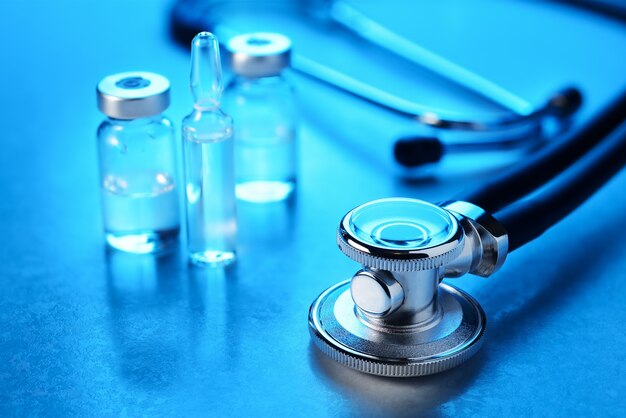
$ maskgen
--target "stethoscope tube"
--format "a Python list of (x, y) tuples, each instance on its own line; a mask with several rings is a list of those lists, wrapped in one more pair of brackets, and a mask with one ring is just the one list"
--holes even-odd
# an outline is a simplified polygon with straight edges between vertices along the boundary
[(517, 202), (494, 214), (494, 217), (507, 229), (509, 240), (509, 252), (521, 247), (542, 235), (545, 231), (560, 221), (583, 203), (617, 173), (621, 170), (626, 163), (626, 124), (622, 123), (615, 131), (572, 166), (547, 185), (545, 190), (529, 198)]
[(561, 140), (552, 143), (538, 152), (533, 158), (515, 166), (497, 178), (473, 190), (458, 195), (456, 199), (471, 202), (489, 212), (494, 213), (531, 193), (557, 176), (592, 149), (620, 125), (626, 118), (626, 92), (624, 92), (581, 128), (565, 135)]

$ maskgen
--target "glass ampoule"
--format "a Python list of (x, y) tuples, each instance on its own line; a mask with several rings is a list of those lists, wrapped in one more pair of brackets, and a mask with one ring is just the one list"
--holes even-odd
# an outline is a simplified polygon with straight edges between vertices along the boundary
[(190, 83), (190, 87), (194, 100), (194, 110), (183, 119), (182, 130), (186, 185), (185, 196), (186, 205), (188, 249), (190, 260), (196, 264), (225, 265), (235, 261), (236, 231), (237, 227), (235, 189), (233, 125), (232, 118), (224, 113), (220, 108), (220, 100), (223, 89), (219, 45), (215, 36), (208, 32), (201, 32), (192, 40)]

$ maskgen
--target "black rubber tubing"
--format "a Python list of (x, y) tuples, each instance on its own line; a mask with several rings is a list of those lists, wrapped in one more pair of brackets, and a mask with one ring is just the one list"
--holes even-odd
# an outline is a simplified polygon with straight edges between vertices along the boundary
[(580, 160), (547, 185), (544, 190), (539, 190), (536, 195), (531, 196), (527, 199), (521, 200), (493, 215), (507, 230), (509, 238), (509, 251), (513, 251), (538, 237), (569, 214), (588, 199), (619, 171), (626, 163), (626, 123), (623, 123), (618, 129)]
[(626, 91), (596, 116), (576, 131), (570, 132), (531, 156), (529, 160), (514, 167), (502, 175), (474, 190), (459, 195), (454, 199), (467, 201), (475, 204), (488, 212), (493, 213), (505, 207), (539, 188), (558, 175), (587, 153), (622, 123), (626, 118)]

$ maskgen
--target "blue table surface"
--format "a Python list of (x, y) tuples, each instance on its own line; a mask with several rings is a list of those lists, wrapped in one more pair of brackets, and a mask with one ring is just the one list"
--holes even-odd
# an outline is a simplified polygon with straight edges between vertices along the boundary
[[(488, 331), (483, 349), (470, 362), (440, 375), (409, 379), (389, 379), (362, 374), (331, 362), (310, 345), (307, 310), (319, 293), (359, 269), (336, 249), (334, 233), (344, 212), (369, 199), (400, 195), (438, 201), (494, 175), (497, 170), (480, 170), (458, 175), (427, 176), (418, 181), (405, 181), (384, 167), (370, 154), (351, 145), (350, 140), (374, 141), (381, 134), (392, 136), (408, 127), (397, 121), (294, 76), (303, 110), (299, 140), (299, 189), (292, 202), (239, 207), (239, 262), (229, 270), (190, 268), (182, 245), (164, 257), (132, 256), (104, 250), (98, 184), (95, 130), (102, 118), (95, 106), (95, 84), (103, 75), (139, 68), (163, 73), (172, 81), (172, 104), (167, 113), (177, 123), (190, 109), (187, 51), (173, 42), (167, 32), (170, 1), (3, 1), (0, 14), (0, 92), (0, 234), (0, 415), (66, 415), (359, 416), (429, 415), (492, 416), (626, 416), (626, 310), (626, 242), (623, 238), (626, 202), (626, 172), (622, 172), (579, 209), (539, 239), (512, 254), (502, 269), (488, 280), (471, 276), (448, 281), (472, 294), (487, 312)], [(576, 123), (586, 120), (626, 86), (626, 26), (552, 2), (441, 1), (435, 2), (360, 2), (358, 6), (408, 37), (510, 88), (536, 105), (552, 90), (570, 83), (581, 87), (587, 99)], [(393, 77), (383, 61), (344, 58), (353, 46), (312, 41), (305, 29), (290, 28), (298, 46), (343, 70), (393, 91), (429, 98), (434, 105), (470, 106), (454, 92), (406, 70)], [(352, 121), (359, 112), (372, 114), (360, 124)]]

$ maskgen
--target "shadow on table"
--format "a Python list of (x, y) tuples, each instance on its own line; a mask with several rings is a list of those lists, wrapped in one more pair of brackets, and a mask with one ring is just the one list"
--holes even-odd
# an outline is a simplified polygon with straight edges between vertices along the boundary
[[(592, 291), (597, 281), (603, 278), (602, 270), (623, 255), (624, 247), (619, 245), (603, 245), (600, 251), (580, 243), (597, 242), (598, 231), (602, 231), (602, 242), (611, 243), (622, 242), (623, 229), (611, 227), (618, 215), (606, 214), (588, 222), (571, 233), (572, 239), (566, 239), (554, 235), (540, 238), (547, 241), (540, 244), (543, 248), (552, 245), (552, 251), (531, 250), (523, 255), (526, 259), (510, 260), (511, 267), (524, 269), (522, 279), (496, 283), (488, 289), (481, 289), (482, 292), (492, 292), (489, 296), (495, 305), (490, 311), (496, 311), (496, 316), (490, 324), (489, 331), (493, 339), (501, 343), (506, 343), (515, 335), (521, 335), (529, 329), (538, 329), (545, 325), (548, 317), (571, 299), (587, 291)], [(617, 207), (614, 212), (619, 213)]]

